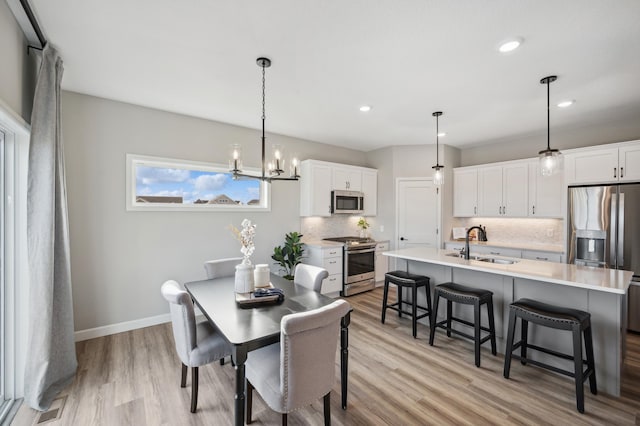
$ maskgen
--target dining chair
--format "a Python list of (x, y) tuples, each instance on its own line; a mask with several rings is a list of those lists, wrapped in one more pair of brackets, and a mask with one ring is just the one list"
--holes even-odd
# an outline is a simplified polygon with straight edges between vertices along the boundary
[(252, 423), (252, 396), (255, 388), (268, 406), (273, 410), (282, 414), (282, 424), (287, 425), (287, 413), (310, 404), (316, 399), (323, 397), (325, 425), (331, 425), (330, 408), (330, 393), (335, 381), (335, 363), (340, 321), (351, 309), (349, 303), (343, 300), (337, 300), (329, 305), (313, 310), (284, 316), (281, 321), (281, 335), (280, 342), (249, 352), (245, 365), (247, 397), (246, 402), (246, 424)]
[(294, 283), (315, 291), (320, 293), (323, 281), (329, 275), (327, 270), (320, 267), (301, 263), (296, 266), (294, 274)]
[(234, 258), (229, 258), (213, 260), (208, 261), (204, 262), (204, 266), (206, 273), (208, 279), (212, 279), (220, 277), (234, 276), (235, 272), (235, 266), (243, 261), (243, 257), (236, 257)]
[(182, 289), (176, 281), (168, 280), (161, 286), (161, 292), (164, 298), (169, 302), (171, 314), (174, 339), (176, 350), (182, 364), (181, 387), (185, 387), (188, 366), (192, 371), (192, 387), (191, 412), (196, 413), (198, 390), (198, 367), (231, 354), (231, 349), (226, 341), (208, 322), (196, 323), (192, 299), (188, 293)]

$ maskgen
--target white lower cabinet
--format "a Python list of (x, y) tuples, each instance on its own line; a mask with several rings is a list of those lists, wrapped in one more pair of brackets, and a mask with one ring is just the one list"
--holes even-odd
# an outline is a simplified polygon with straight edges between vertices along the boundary
[(384, 281), (385, 275), (389, 270), (389, 266), (388, 257), (382, 254), (384, 252), (389, 250), (389, 242), (387, 241), (385, 242), (378, 242), (376, 246), (375, 257), (375, 281), (377, 282)]
[(517, 249), (497, 247), (487, 246), (474, 246), (471, 251), (478, 254), (483, 254), (516, 258), (522, 258), (522, 250)]
[(323, 294), (336, 293), (342, 291), (343, 277), (343, 246), (324, 246), (306, 245), (307, 257), (304, 259), (304, 263), (321, 267), (327, 270), (330, 275), (323, 281), (321, 293)]

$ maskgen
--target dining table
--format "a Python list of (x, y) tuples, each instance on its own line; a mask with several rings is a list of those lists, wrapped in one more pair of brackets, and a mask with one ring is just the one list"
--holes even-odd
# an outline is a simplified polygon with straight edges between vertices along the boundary
[[(273, 286), (282, 289), (284, 293), (284, 300), (276, 304), (258, 304), (251, 308), (241, 307), (236, 301), (234, 276), (210, 279), (185, 283), (185, 287), (196, 305), (212, 326), (216, 328), (230, 345), (232, 361), (235, 369), (235, 377), (234, 424), (240, 426), (245, 424), (245, 363), (248, 352), (280, 341), (281, 331), (281, 320), (286, 315), (314, 310), (331, 304), (333, 299), (294, 283), (272, 273), (270, 279)], [(350, 311), (341, 319), (340, 330), (341, 396), (342, 409), (347, 409), (348, 343), (348, 329), (350, 322)]]

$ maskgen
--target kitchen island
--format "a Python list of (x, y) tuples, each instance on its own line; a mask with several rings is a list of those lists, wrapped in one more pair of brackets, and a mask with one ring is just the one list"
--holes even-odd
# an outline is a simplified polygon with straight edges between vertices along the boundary
[[(593, 332), (594, 351), (598, 384), (598, 390), (616, 396), (620, 395), (620, 380), (625, 350), (627, 293), (632, 276), (632, 272), (522, 259), (511, 259), (488, 256), (468, 260), (458, 257), (456, 252), (424, 247), (418, 247), (385, 252), (384, 255), (397, 259), (397, 269), (405, 269), (412, 273), (430, 276), (432, 287), (440, 283), (451, 282), (492, 291), (498, 348), (504, 354), (510, 303), (521, 298), (529, 298), (543, 302), (590, 312)], [(531, 326), (529, 333), (530, 343), (566, 353), (572, 353), (571, 336), (560, 330)], [(532, 358), (562, 367), (568, 367), (563, 361), (532, 350)], [(471, 307), (454, 304), (454, 315), (472, 321)], [(438, 319), (444, 319), (446, 304), (442, 304), (438, 313)], [(480, 259), (497, 259), (498, 264)], [(436, 339), (436, 345), (442, 345), (443, 339)], [(483, 324), (486, 323), (486, 314), (482, 312)]]

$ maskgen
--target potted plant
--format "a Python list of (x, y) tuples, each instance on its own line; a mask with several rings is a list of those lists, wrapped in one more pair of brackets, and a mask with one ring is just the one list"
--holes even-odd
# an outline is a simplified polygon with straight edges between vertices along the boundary
[(304, 253), (303, 244), (300, 240), (302, 235), (295, 231), (285, 234), (285, 242), (283, 246), (275, 246), (272, 258), (277, 264), (281, 266), (281, 269), (284, 273), (283, 278), (290, 280), (294, 280), (295, 267), (300, 263)]
[(364, 217), (360, 217), (360, 218), (357, 223), (357, 225), (360, 230), (360, 237), (365, 238), (367, 237), (367, 231), (366, 231), (370, 226), (366, 219)]

